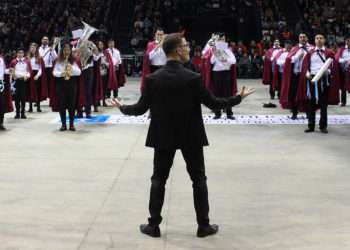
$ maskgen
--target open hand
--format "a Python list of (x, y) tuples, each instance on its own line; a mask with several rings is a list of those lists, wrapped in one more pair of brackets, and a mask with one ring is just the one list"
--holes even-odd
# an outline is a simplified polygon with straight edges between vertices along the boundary
[(241, 89), (240, 93), (239, 95), (243, 98), (244, 98), (254, 93), (255, 91), (255, 89), (253, 88), (248, 88), (245, 86), (244, 85)]

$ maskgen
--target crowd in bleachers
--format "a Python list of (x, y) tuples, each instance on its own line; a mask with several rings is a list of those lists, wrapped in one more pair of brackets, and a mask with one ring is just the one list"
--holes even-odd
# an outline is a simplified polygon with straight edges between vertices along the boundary
[(90, 24), (98, 28), (102, 31), (106, 31), (106, 25), (108, 21), (108, 8), (110, 0), (106, 1), (102, 0), (81, 0), (77, 1), (61, 0), (47, 0), (43, 1), (29, 0), (0, 0), (0, 53), (9, 58), (13, 57), (14, 50), (20, 47), (28, 48), (29, 43), (34, 42), (40, 43), (42, 36), (47, 35), (51, 38), (71, 35), (71, 30), (76, 26), (81, 24), (80, 20), (84, 20)]
[(302, 25), (306, 27), (309, 34), (312, 36), (319, 32), (320, 32), (326, 35), (328, 45), (334, 49), (341, 44), (343, 44), (345, 39), (346, 34), (349, 34), (350, 30), (350, 7), (348, 1), (344, 0), (343, 1), (325, 0), (298, 0), (298, 6), (300, 9), (300, 13), (303, 13), (303, 17), (298, 25)]

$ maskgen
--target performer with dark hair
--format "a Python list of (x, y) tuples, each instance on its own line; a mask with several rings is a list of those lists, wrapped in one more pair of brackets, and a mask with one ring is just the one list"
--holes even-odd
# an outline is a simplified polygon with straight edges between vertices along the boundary
[(237, 105), (247, 96), (255, 91), (244, 87), (238, 96), (225, 98), (215, 98), (204, 86), (201, 80), (201, 75), (185, 68), (183, 64), (189, 61), (189, 46), (186, 40), (178, 33), (168, 35), (164, 40), (163, 49), (167, 57), (167, 64), (163, 67), (145, 78), (144, 90), (138, 102), (133, 105), (123, 105), (119, 100), (114, 100), (114, 105), (120, 108), (121, 112), (127, 115), (142, 115), (150, 109), (151, 119), (146, 146), (154, 148), (154, 167), (151, 186), (149, 208), (150, 216), (148, 223), (140, 226), (141, 232), (152, 237), (161, 237), (159, 226), (162, 220), (161, 212), (164, 200), (165, 187), (173, 162), (174, 157), (177, 149), (181, 150), (187, 165), (187, 170), (193, 183), (193, 189), (194, 203), (198, 224), (197, 237), (204, 237), (218, 233), (218, 226), (209, 224), (209, 210), (208, 193), (203, 152), (203, 147), (208, 144), (203, 122), (201, 106), (202, 103), (213, 110), (221, 109)]
[(290, 109), (292, 113), (291, 119), (297, 119), (298, 110), (298, 106), (296, 102), (296, 98), (300, 79), (301, 68), (305, 55), (314, 48), (308, 42), (308, 36), (304, 33), (299, 33), (299, 44), (293, 47), (289, 53), (285, 61), (284, 70), (282, 78), (282, 83), (280, 103), (283, 109)]
[(108, 98), (112, 97), (117, 98), (118, 96), (118, 90), (121, 85), (118, 80), (120, 71), (120, 69), (122, 62), (120, 52), (115, 46), (115, 41), (111, 38), (108, 42), (108, 48), (104, 51), (106, 52), (105, 54), (107, 58), (108, 62), (108, 89), (107, 94), (106, 92)]
[(53, 63), (57, 57), (57, 54), (54, 47), (56, 46), (58, 41), (53, 41), (56, 43), (51, 46), (50, 48), (49, 44), (49, 40), (48, 36), (43, 36), (41, 41), (41, 45), (39, 48), (39, 56), (43, 58), (45, 66), (45, 74), (47, 78), (48, 88), (48, 92), (50, 96), (51, 93), (49, 88), (50, 86), (49, 82), (50, 83), (53, 77), (52, 73)]
[(62, 49), (59, 56), (55, 62), (53, 70), (53, 75), (55, 79), (55, 88), (58, 104), (59, 111), (62, 125), (59, 131), (63, 131), (67, 130), (66, 121), (66, 110), (68, 110), (69, 116), (69, 130), (75, 131), (74, 122), (74, 116), (76, 107), (76, 103), (78, 83), (79, 77), (81, 74), (81, 70), (72, 54), (72, 49), (70, 44), (67, 42), (63, 44)]
[[(280, 42), (277, 38), (274, 42), (273, 47), (268, 50), (265, 54), (264, 60), (263, 75), (262, 83), (265, 85), (269, 85), (269, 90), (270, 98), (272, 101), (275, 97), (275, 91), (276, 91), (273, 87), (272, 80), (273, 82), (273, 77), (275, 66), (273, 63), (276, 56), (282, 49), (280, 46)], [(271, 103), (270, 103), (264, 106), (268, 107), (274, 107), (275, 105)]]
[(26, 119), (25, 110), (26, 101), (29, 97), (29, 99), (34, 99), (35, 89), (34, 83), (31, 78), (32, 74), (32, 70), (30, 62), (27, 58), (24, 57), (24, 49), (20, 48), (16, 52), (17, 56), (16, 59), (13, 59), (9, 67), (13, 69), (13, 78), (15, 81), (15, 100), (16, 114), (15, 119)]
[[(328, 120), (327, 109), (329, 104), (333, 104), (338, 105), (339, 101), (339, 86), (337, 86), (336, 82), (331, 80), (332, 66), (331, 64), (323, 73), (322, 69), (328, 58), (334, 58), (334, 53), (325, 47), (325, 38), (323, 34), (317, 34), (315, 37), (315, 43), (316, 47), (307, 53), (304, 59), (302, 66), (300, 78), (300, 85), (298, 89), (296, 101), (298, 105), (303, 106), (305, 105), (308, 118), (308, 129), (305, 130), (305, 133), (315, 132), (316, 112), (317, 108), (319, 107), (321, 111), (321, 116), (319, 124), (320, 131), (325, 134), (328, 133)], [(312, 81), (315, 76), (321, 73), (322, 77), (318, 80)]]
[(30, 61), (33, 73), (32, 76), (33, 80), (35, 84), (35, 100), (30, 100), (29, 105), (30, 103), (29, 112), (33, 112), (33, 108), (32, 103), (35, 101), (37, 105), (37, 112), (42, 112), (40, 105), (41, 101), (43, 101), (47, 99), (48, 95), (48, 87), (46, 75), (45, 64), (42, 58), (40, 57), (38, 49), (38, 45), (36, 43), (32, 43), (29, 50), (28, 54), (28, 58)]
[[(212, 86), (213, 92), (216, 97), (229, 97), (233, 95), (232, 84), (232, 69), (231, 71), (232, 65), (236, 65), (236, 59), (230, 48), (228, 46), (226, 39), (225, 34), (219, 32), (219, 38), (216, 42), (213, 48), (212, 52), (213, 52), (210, 58), (210, 62), (212, 65)], [(225, 112), (226, 110), (227, 119), (234, 119), (232, 109), (232, 107), (226, 107)], [(214, 119), (221, 119), (221, 109), (217, 109), (219, 110), (214, 110), (215, 114)]]
[[(208, 42), (202, 53), (203, 54), (202, 63), (202, 76), (204, 83), (208, 90), (212, 92), (216, 97), (226, 97), (235, 96), (237, 93), (237, 78), (236, 59), (231, 49), (226, 42), (226, 38), (224, 33), (217, 33), (212, 35), (212, 38)], [(231, 107), (227, 107), (225, 108), (227, 119), (235, 119)], [(221, 119), (221, 109), (217, 110), (213, 110), (215, 113), (214, 119)]]
[(158, 27), (155, 32), (154, 41), (148, 43), (147, 46), (143, 61), (143, 67), (141, 79), (141, 92), (143, 91), (144, 81), (145, 77), (151, 73), (155, 72), (156, 71), (166, 64), (166, 57), (162, 48), (162, 44), (165, 36), (164, 31), (162, 28)]
[[(95, 84), (94, 67), (94, 63), (98, 61), (99, 59), (98, 50), (94, 43), (87, 41), (94, 47), (86, 46), (85, 49), (89, 51), (84, 51), (85, 56), (88, 58), (83, 58), (81, 55), (83, 53), (81, 50), (80, 52), (80, 65), (82, 70), (82, 74), (85, 90), (84, 88), (85, 98), (85, 105), (84, 109), (86, 116), (86, 118), (90, 119), (91, 117), (91, 106), (96, 104), (93, 102), (95, 101), (94, 92), (95, 94), (94, 88)], [(77, 115), (81, 118), (84, 116), (81, 112)], [(78, 49), (80, 50), (83, 48)], [(85, 60), (87, 61), (82, 61)]]
[(105, 107), (107, 107), (106, 98), (107, 97), (106, 95), (108, 91), (108, 71), (109, 63), (106, 54), (104, 43), (103, 41), (99, 41), (97, 46), (99, 51), (99, 58), (100, 58), (97, 64), (99, 68), (102, 83), (103, 91), (102, 95), (103, 105)]
[(273, 76), (272, 85), (273, 91), (277, 91), (278, 92), (278, 96), (280, 96), (281, 89), (282, 85), (282, 78), (284, 69), (284, 65), (287, 57), (292, 47), (292, 42), (288, 40), (284, 42), (285, 47), (279, 51), (275, 57), (273, 62), (274, 72)]

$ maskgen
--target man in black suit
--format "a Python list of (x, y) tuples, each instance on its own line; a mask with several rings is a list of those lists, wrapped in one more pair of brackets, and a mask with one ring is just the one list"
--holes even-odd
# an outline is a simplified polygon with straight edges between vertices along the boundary
[(243, 87), (239, 95), (235, 97), (223, 98), (216, 98), (209, 93), (203, 85), (200, 75), (185, 68), (183, 64), (189, 60), (189, 46), (185, 39), (179, 34), (170, 34), (164, 39), (163, 48), (168, 60), (166, 65), (146, 78), (144, 91), (138, 102), (133, 105), (125, 105), (114, 99), (114, 106), (119, 107), (122, 113), (128, 115), (142, 115), (150, 108), (151, 120), (146, 142), (146, 146), (154, 148), (154, 171), (151, 180), (151, 185), (149, 209), (150, 213), (149, 223), (140, 226), (141, 232), (152, 237), (160, 237), (159, 225), (162, 221), (161, 212), (164, 200), (166, 182), (172, 165), (176, 150), (181, 150), (187, 166), (187, 170), (193, 183), (194, 204), (198, 223), (197, 237), (203, 237), (217, 233), (219, 226), (209, 224), (209, 215), (208, 193), (206, 180), (203, 147), (208, 145), (202, 117), (201, 103), (213, 110), (222, 109), (239, 104), (243, 98), (253, 93), (255, 89), (247, 89)]

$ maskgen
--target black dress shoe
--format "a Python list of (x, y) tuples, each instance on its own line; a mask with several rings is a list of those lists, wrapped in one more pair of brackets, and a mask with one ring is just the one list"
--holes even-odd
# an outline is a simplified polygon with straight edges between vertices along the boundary
[(267, 103), (263, 104), (263, 107), (266, 108), (275, 108), (278, 106), (274, 104), (270, 102), (271, 103)]
[(232, 115), (227, 115), (227, 119), (231, 120), (235, 120), (235, 117)]
[(34, 112), (33, 111), (33, 109), (31, 108), (27, 111), (30, 113)]
[(218, 231), (219, 230), (219, 226), (215, 224), (211, 225), (205, 226), (199, 226), (197, 232), (197, 237), (201, 237), (200, 238), (216, 234)]
[(297, 120), (297, 115), (293, 114), (291, 118), (293, 120)]
[(87, 119), (91, 119), (92, 118), (91, 114), (87, 114), (86, 117)]
[(345, 103), (340, 103), (342, 104), (339, 106), (344, 107), (347, 105)]
[(74, 125), (70, 125), (69, 130), (74, 132), (75, 130), (76, 132), (76, 129)]
[(20, 119), (20, 115), (18, 114), (16, 114), (14, 118), (15, 119)]
[(27, 119), (27, 118), (25, 114), (21, 114), (21, 119)]
[(140, 228), (141, 233), (145, 234), (151, 237), (158, 238), (161, 236), (160, 230), (159, 226), (152, 226), (148, 224), (142, 224), (141, 223)]
[(221, 119), (221, 115), (215, 115), (213, 118), (214, 120)]
[(67, 126), (66, 125), (62, 125), (60, 129), (58, 130), (61, 131), (62, 131), (62, 132), (67, 130)]
[(108, 107), (108, 106), (104, 100), (103, 105), (103, 107)]
[(307, 129), (303, 132), (307, 133), (310, 133), (316, 131), (313, 129), (309, 129), (311, 128)]
[(0, 125), (0, 131), (6, 131), (6, 128), (2, 125)]
[(327, 128), (324, 128), (320, 129), (321, 133), (328, 134), (328, 129)]
[(41, 108), (37, 108), (37, 112), (41, 113), (42, 112)]
[(77, 118), (83, 118), (83, 113), (78, 112), (80, 113), (77, 114)]

